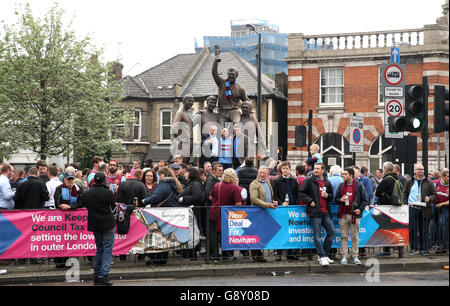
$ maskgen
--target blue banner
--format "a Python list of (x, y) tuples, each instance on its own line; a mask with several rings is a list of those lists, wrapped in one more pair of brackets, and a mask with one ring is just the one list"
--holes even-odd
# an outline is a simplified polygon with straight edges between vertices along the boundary
[[(275, 209), (263, 209), (257, 206), (223, 206), (221, 210), (221, 221), (222, 225), (221, 238), (223, 250), (280, 249), (314, 249), (313, 232), (306, 210), (306, 206), (281, 206)], [(381, 209), (376, 207), (364, 212), (360, 223), (359, 246), (400, 246), (408, 244), (408, 206), (402, 207), (385, 206)], [(337, 217), (338, 205), (331, 205), (332, 219), (337, 233), (332, 248), (340, 248), (340, 240), (339, 221)], [(322, 231), (322, 240), (325, 236), (325, 230)], [(351, 245), (349, 236), (349, 246)]]

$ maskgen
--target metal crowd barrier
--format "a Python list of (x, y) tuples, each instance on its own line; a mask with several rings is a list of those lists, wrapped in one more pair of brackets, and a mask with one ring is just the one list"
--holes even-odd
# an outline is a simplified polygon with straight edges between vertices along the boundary
[[(193, 248), (188, 248), (188, 242), (177, 248), (170, 250), (168, 263), (177, 265), (196, 264), (202, 261), (207, 264), (211, 263), (240, 261), (244, 260), (247, 262), (252, 261), (251, 252), (235, 251), (231, 251), (233, 255), (233, 261), (228, 256), (223, 258), (223, 254), (220, 250), (220, 234), (217, 239), (218, 249), (218, 255), (210, 253), (214, 246), (210, 243), (217, 240), (210, 236), (215, 232), (211, 227), (213, 224), (210, 219), (210, 206), (192, 206), (194, 217), (191, 225), (193, 228), (196, 221), (201, 233), (201, 238), (199, 244)], [(424, 254), (424, 252), (432, 249), (436, 249), (436, 245), (442, 238), (439, 229), (439, 220), (434, 209), (429, 216), (424, 207), (415, 205), (409, 205), (409, 245), (397, 249), (399, 257), (403, 256), (403, 252), (412, 255)], [(16, 259), (10, 260), (9, 265), (19, 265), (28, 268), (33, 265), (54, 265), (54, 258), (40, 258), (28, 260)], [(114, 262), (119, 262), (123, 261), (129, 264), (138, 265), (145, 262), (149, 254), (128, 254), (114, 256)], [(305, 260), (310, 261), (314, 260), (315, 249), (296, 249), (293, 254), (301, 260)], [(379, 246), (380, 247), (365, 247), (366, 258), (373, 257), (387, 251), (389, 247)], [(278, 255), (276, 250), (261, 250), (264, 257), (272, 261)], [(93, 257), (82, 257), (78, 258), (82, 264), (92, 264)], [(330, 256), (332, 259), (341, 251), (338, 249), (332, 249)], [(448, 218), (444, 226), (448, 236)], [(283, 255), (283, 261), (286, 261), (286, 254), (284, 250)], [(193, 246), (195, 238), (193, 233), (191, 242)], [(158, 259), (154, 259), (154, 263), (158, 264)], [(395, 248), (390, 247), (393, 252)], [(392, 252), (390, 256), (395, 256)]]

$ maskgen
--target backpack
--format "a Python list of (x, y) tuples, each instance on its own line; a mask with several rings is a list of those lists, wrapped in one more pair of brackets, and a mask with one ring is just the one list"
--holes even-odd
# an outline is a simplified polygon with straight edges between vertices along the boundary
[(390, 197), (392, 205), (397, 206), (402, 206), (404, 201), (403, 191), (403, 187), (399, 179), (395, 179), (391, 177), (395, 182), (393, 191)]
[(117, 233), (121, 235), (125, 235), (129, 232), (130, 224), (130, 217), (134, 209), (134, 205), (128, 205), (121, 203), (116, 203), (116, 219)]

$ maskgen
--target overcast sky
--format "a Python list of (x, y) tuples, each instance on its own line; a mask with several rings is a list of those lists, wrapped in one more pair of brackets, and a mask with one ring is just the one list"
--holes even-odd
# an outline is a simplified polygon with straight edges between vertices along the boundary
[[(433, 24), (442, 13), (442, 6), (445, 0), (325, 0), (156, 0), (58, 0), (59, 5), (66, 11), (65, 16), (67, 20), (73, 19), (76, 33), (81, 37), (90, 34), (96, 46), (104, 48), (104, 61), (116, 60), (119, 55), (124, 66), (124, 74), (135, 75), (156, 65), (180, 53), (193, 53), (195, 38), (203, 47), (203, 36), (215, 36), (230, 35), (230, 20), (247, 19), (251, 18), (268, 20), (272, 24), (278, 25), (281, 33), (303, 33), (307, 35), (330, 33), (340, 33), (419, 28), (426, 24)], [(15, 23), (14, 10), (17, 4), (30, 2), (34, 16), (41, 16), (56, 2), (52, 0), (0, 0), (0, 19), (8, 23)]]

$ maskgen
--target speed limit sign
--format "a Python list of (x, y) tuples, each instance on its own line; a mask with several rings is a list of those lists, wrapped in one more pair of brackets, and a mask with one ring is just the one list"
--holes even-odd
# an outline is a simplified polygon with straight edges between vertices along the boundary
[(401, 116), (404, 115), (404, 99), (396, 99), (388, 98), (386, 99), (385, 100), (385, 121), (386, 125), (388, 122), (388, 118), (391, 117)]
[(399, 116), (401, 115), (403, 111), (403, 107), (402, 103), (398, 100), (389, 100), (386, 104), (386, 110), (387, 114), (391, 117)]

